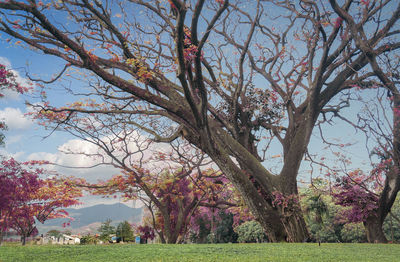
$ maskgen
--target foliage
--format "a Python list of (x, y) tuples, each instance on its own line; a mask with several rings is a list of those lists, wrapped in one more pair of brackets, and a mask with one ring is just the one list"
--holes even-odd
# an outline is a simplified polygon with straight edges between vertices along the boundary
[(383, 226), (384, 231), (386, 236), (388, 240), (392, 241), (395, 243), (399, 243), (400, 241), (400, 198), (398, 197), (397, 197), (395, 202), (392, 207), (390, 213), (385, 220)]
[(206, 210), (203, 214), (203, 209), (200, 209), (199, 215), (192, 218), (190, 235), (189, 240), (193, 243), (237, 243), (237, 234), (234, 230), (234, 217), (238, 214), (231, 213), (230, 210), (218, 210), (213, 216), (209, 216)]
[(43, 178), (39, 177), (46, 174), (46, 170), (39, 166), (47, 163), (42, 161), (30, 161), (21, 163), (13, 159), (1, 161), (0, 172), (0, 196), (2, 200), (0, 204), (0, 231), (5, 231), (10, 228), (14, 230), (20, 235), (24, 244), (26, 238), (38, 233), (35, 224), (36, 220), (42, 223), (48, 219), (63, 217), (67, 217), (68, 213), (63, 208), (80, 203), (76, 199), (82, 195), (81, 190), (73, 187), (72, 188), (70, 179), (65, 178), (61, 179), (56, 177), (48, 178)]
[(114, 226), (111, 225), (112, 220), (110, 219), (108, 219), (104, 222), (102, 222), (100, 227), (98, 230), (100, 234), (99, 239), (103, 241), (109, 241), (111, 240), (111, 236), (109, 235), (116, 234), (116, 230)]
[(13, 213), (21, 206), (25, 203), (30, 201), (32, 197), (40, 187), (38, 175), (43, 172), (39, 169), (29, 170), (24, 170), (22, 165), (13, 159), (8, 160), (2, 160), (0, 168), (0, 199), (3, 199), (0, 203), (0, 231), (5, 231), (10, 227), (14, 220)]
[[(212, 215), (212, 212), (217, 213), (220, 208), (228, 208), (235, 205), (232, 186), (221, 172), (208, 168), (201, 168), (205, 157), (203, 153), (185, 143), (172, 149), (167, 153), (159, 151), (142, 151), (154, 153), (152, 157), (139, 163), (132, 163), (131, 167), (121, 166), (122, 174), (88, 187), (92, 189), (93, 194), (109, 195), (121, 192), (126, 199), (140, 200), (146, 207), (148, 215), (144, 217), (148, 221), (141, 226), (151, 226), (155, 233), (159, 235), (162, 242), (173, 243), (184, 240), (190, 227), (196, 227), (193, 218), (200, 214)], [(147, 142), (141, 142), (146, 148), (151, 145)], [(149, 168), (154, 165), (159, 166), (158, 168)]]
[(145, 244), (146, 242), (147, 244), (148, 240), (153, 240), (155, 237), (155, 233), (154, 229), (150, 226), (148, 225), (142, 226), (142, 225), (137, 227), (137, 231), (140, 235), (141, 239), (141, 241), (143, 240)]
[[(311, 234), (315, 240), (323, 242), (354, 242), (362, 243), (367, 241), (365, 228), (361, 222), (356, 223), (350, 222), (344, 214), (348, 214), (350, 208), (335, 204), (335, 198), (333, 198), (328, 194), (329, 190), (327, 181), (318, 179), (318, 181), (313, 181), (313, 186), (301, 189), (302, 201), (302, 208), (307, 211), (306, 216), (306, 221)], [(390, 240), (392, 240), (392, 231), (393, 233), (393, 241), (398, 242), (400, 239), (400, 222), (389, 215), (386, 219), (383, 226), (386, 237)], [(316, 212), (320, 208), (315, 208), (314, 204), (316, 204), (314, 196), (322, 195), (320, 201), (322, 200), (327, 208), (327, 212), (321, 217), (323, 218), (322, 223), (317, 222), (316, 216), (317, 216)], [(398, 198), (392, 207), (391, 213), (393, 213), (396, 218), (400, 215), (400, 207)]]
[(343, 241), (343, 242), (352, 243), (360, 243), (367, 242), (366, 234), (365, 229), (362, 223), (348, 223), (343, 226), (341, 233), (341, 237)]
[(342, 213), (343, 217), (349, 222), (356, 223), (365, 221), (372, 214), (377, 210), (379, 198), (370, 186), (371, 177), (367, 176), (360, 170), (356, 170), (348, 173), (347, 175), (337, 179), (337, 183), (335, 185), (336, 191), (332, 194), (335, 200), (336, 204), (349, 208), (343, 210)]
[(12, 90), (19, 93), (25, 93), (27, 92), (32, 88), (23, 86), (19, 83), (17, 81), (15, 73), (11, 70), (6, 68), (6, 66), (2, 64), (0, 64), (0, 97), (3, 97), (4, 95), (2, 92), (5, 90)]
[(192, 226), (189, 237), (190, 242), (199, 244), (208, 242), (207, 238), (208, 236), (211, 232), (211, 224), (209, 219), (205, 216), (204, 216), (199, 215), (194, 218), (192, 218)]
[(256, 221), (248, 221), (244, 223), (235, 228), (236, 231), (238, 235), (238, 242), (243, 243), (259, 243), (263, 242), (267, 239), (263, 229), (261, 225)]
[(215, 243), (233, 243), (237, 242), (238, 235), (237, 234), (234, 230), (233, 226), (234, 224), (234, 214), (233, 214), (229, 212), (220, 211), (219, 214), (220, 219), (213, 233), (214, 233), (215, 239)]
[(346, 208), (336, 204), (333, 197), (329, 193), (329, 184), (327, 180), (318, 178), (313, 180), (313, 184), (308, 187), (301, 190), (302, 202), (302, 207), (306, 212), (306, 221), (313, 239), (316, 241), (324, 243), (329, 242), (333, 243), (338, 242), (365, 242), (366, 235), (361, 223), (351, 223), (346, 219), (344, 219), (343, 214)]
[(94, 235), (87, 234), (89, 235), (82, 236), (80, 239), (80, 244), (83, 245), (87, 245), (96, 244), (100, 242), (99, 238)]
[(123, 242), (130, 242), (135, 240), (134, 237), (132, 227), (128, 221), (124, 221), (120, 223), (119, 223), (116, 228), (116, 236), (121, 238)]
[(49, 231), (45, 234), (48, 236), (52, 236), (57, 238), (58, 237), (62, 234), (62, 232), (58, 230), (56, 230), (54, 229)]

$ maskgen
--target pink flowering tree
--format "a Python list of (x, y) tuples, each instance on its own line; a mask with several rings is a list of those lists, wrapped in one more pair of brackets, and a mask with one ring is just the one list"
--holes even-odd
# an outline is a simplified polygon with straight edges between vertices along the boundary
[(11, 228), (12, 225), (19, 216), (15, 217), (14, 214), (19, 207), (30, 200), (30, 196), (39, 189), (40, 185), (38, 175), (35, 171), (31, 172), (24, 170), (20, 163), (12, 159), (7, 160), (3, 160), (1, 164), (0, 171), (0, 244), (1, 242), (3, 233)]
[(366, 175), (360, 170), (350, 172), (344, 176), (337, 179), (334, 190), (332, 194), (336, 204), (347, 208), (342, 210), (340, 215), (346, 223), (356, 223), (365, 222), (371, 216), (375, 216), (378, 208), (379, 192), (382, 188), (378, 187), (372, 188), (371, 185), (378, 183), (372, 176)]
[[(109, 180), (97, 184), (87, 185), (94, 194), (109, 195), (120, 193), (127, 199), (140, 201), (144, 204), (148, 211), (149, 216), (146, 223), (138, 227), (138, 230), (150, 238), (155, 233), (159, 236), (162, 243), (180, 243), (185, 240), (187, 234), (192, 225), (192, 218), (201, 211), (208, 210), (216, 210), (225, 209), (235, 205), (231, 197), (232, 189), (227, 179), (220, 173), (211, 169), (201, 170), (197, 166), (187, 169), (187, 166), (176, 167), (172, 169), (168, 168), (163, 169), (157, 173), (137, 166), (132, 166), (131, 168), (123, 170), (122, 174), (115, 176)], [(163, 162), (167, 160), (162, 153)]]
[(43, 178), (48, 172), (40, 166), (47, 163), (42, 161), (32, 161), (21, 163), (13, 159), (2, 160), (0, 171), (0, 196), (2, 200), (0, 204), (0, 231), (1, 233), (11, 229), (15, 230), (21, 237), (22, 244), (24, 245), (27, 237), (37, 235), (36, 221), (43, 223), (49, 219), (63, 217), (67, 217), (68, 213), (63, 209), (79, 203), (77, 198), (82, 196), (81, 190), (70, 186), (77, 182), (72, 183), (72, 180), (67, 178), (60, 179), (55, 177), (51, 178)]

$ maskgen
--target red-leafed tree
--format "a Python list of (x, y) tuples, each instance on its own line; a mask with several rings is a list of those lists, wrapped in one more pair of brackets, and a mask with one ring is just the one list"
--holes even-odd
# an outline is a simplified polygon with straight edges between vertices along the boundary
[(125, 198), (131, 200), (139, 200), (144, 204), (150, 215), (150, 225), (144, 225), (140, 228), (145, 230), (147, 226), (151, 226), (152, 230), (157, 233), (162, 243), (179, 243), (185, 240), (192, 219), (199, 211), (199, 207), (212, 208), (216, 210), (229, 208), (236, 205), (233, 198), (233, 189), (222, 173), (209, 168), (205, 169), (204, 165), (210, 164), (204, 160), (204, 155), (188, 145), (183, 144), (174, 148), (171, 152), (166, 152), (153, 151), (153, 156), (147, 160), (137, 161), (128, 166), (119, 166), (122, 171), (122, 175), (117, 175), (109, 180), (88, 186), (94, 194), (99, 194), (107, 196), (121, 192)]
[(336, 204), (347, 208), (340, 214), (347, 223), (353, 223), (366, 222), (367, 218), (376, 214), (378, 206), (378, 195), (381, 190), (381, 181), (374, 176), (365, 175), (361, 170), (355, 170), (342, 177), (337, 178), (332, 195), (334, 198)]
[(34, 235), (38, 233), (37, 229), (35, 225), (37, 220), (42, 223), (49, 219), (68, 216), (68, 214), (63, 208), (78, 204), (77, 198), (82, 196), (81, 189), (70, 186), (77, 183), (65, 178), (44, 178), (41, 176), (46, 175), (46, 170), (40, 167), (34, 167), (40, 164), (46, 164), (42, 161), (32, 161), (21, 163), (13, 159), (2, 161), (0, 169), (0, 195), (2, 200), (0, 206), (0, 231), (3, 232), (9, 229), (15, 230), (21, 237), (22, 244), (24, 245), (27, 237)]
[[(91, 82), (92, 91), (88, 92), (99, 106), (93, 108), (87, 102), (58, 109), (44, 103), (42, 113), (60, 127), (70, 128), (79, 119), (84, 119), (80, 114), (98, 114), (100, 118), (112, 120), (113, 125), (139, 126), (158, 141), (171, 141), (181, 136), (207, 154), (217, 165), (239, 191), (252, 213), (262, 225), (271, 241), (304, 241), (309, 235), (297, 202), (297, 174), (316, 122), (330, 113), (336, 114), (346, 102), (335, 104), (342, 93), (367, 80), (376, 73), (369, 66), (371, 50), (360, 51), (359, 41), (353, 31), (365, 33), (361, 42), (373, 49), (374, 58), (395, 52), (399, 48), (398, 33), (394, 28), (398, 23), (400, 6), (397, 1), (344, 1), (339, 8), (358, 20), (354, 27), (331, 0), (331, 5), (323, 1), (203, 1), (157, 1), (131, 0), (127, 2), (107, 1), (66, 0), (61, 2), (11, 1), (0, 2), (1, 16), (0, 31), (44, 53), (61, 58), (66, 62), (65, 68), (74, 67), (85, 72), (87, 81), (97, 78), (98, 82)], [(268, 162), (263, 165), (271, 154), (267, 151), (271, 136), (281, 145), (283, 164), (275, 173), (268, 169)], [(150, 117), (157, 118), (168, 128), (158, 128), (145, 121)], [(99, 131), (104, 127), (93, 121), (90, 128)], [(279, 207), (277, 203), (287, 203), (292, 200), (291, 208)], [(90, 124), (92, 118), (86, 117), (86, 124)]]
[(3, 160), (1, 164), (0, 171), (0, 244), (2, 239), (3, 233), (9, 229), (15, 218), (13, 216), (12, 212), (25, 203), (30, 197), (33, 194), (39, 189), (40, 185), (37, 172), (31, 172), (23, 169), (20, 163), (19, 163), (13, 159)]

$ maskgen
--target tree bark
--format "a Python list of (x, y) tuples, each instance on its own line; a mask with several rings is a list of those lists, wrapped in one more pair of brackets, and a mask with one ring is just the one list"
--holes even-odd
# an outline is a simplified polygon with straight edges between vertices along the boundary
[(302, 213), (296, 213), (291, 216), (286, 218), (284, 222), (285, 230), (287, 234), (287, 242), (305, 242), (310, 239), (310, 236), (303, 216)]
[(26, 236), (24, 235), (22, 236), (21, 237), (21, 242), (23, 246), (26, 245)]
[(382, 227), (383, 223), (391, 209), (400, 189), (400, 117), (396, 110), (400, 107), (400, 94), (396, 93), (392, 96), (393, 104), (392, 108), (393, 114), (393, 139), (392, 144), (393, 148), (391, 153), (393, 160), (393, 166), (386, 173), (386, 177), (384, 187), (379, 197), (378, 207), (376, 213), (371, 215), (364, 223), (367, 233), (368, 242), (373, 243), (387, 243), (387, 239), (384, 234)]
[[(291, 145), (299, 147), (297, 149), (290, 146), (290, 154), (285, 154), (285, 161), (283, 172), (279, 175), (271, 175), (260, 162), (257, 156), (257, 152), (250, 152), (247, 150), (250, 146), (242, 144), (210, 121), (210, 124), (213, 131), (213, 135), (211, 139), (208, 138), (206, 143), (201, 142), (207, 138), (199, 139), (196, 133), (185, 137), (192, 143), (203, 149), (213, 160), (237, 189), (255, 218), (263, 227), (270, 242), (279, 242), (283, 241), (298, 242), (302, 242), (309, 239), (309, 233), (298, 203), (295, 204), (289, 214), (280, 208), (274, 205), (274, 196), (273, 192), (280, 192), (284, 197), (288, 197), (297, 200), (298, 193), (296, 180), (298, 169), (308, 143), (310, 132), (304, 131), (305, 128), (294, 127), (292, 139), (288, 139), (286, 143), (297, 141)], [(306, 123), (313, 126), (312, 120)], [(232, 156), (235, 158), (236, 162), (233, 160)]]
[(371, 217), (372, 218), (368, 218), (364, 223), (364, 226), (366, 230), (367, 238), (368, 242), (371, 243), (387, 243), (388, 241), (383, 231), (382, 227), (383, 223), (382, 224), (376, 216), (375, 219)]

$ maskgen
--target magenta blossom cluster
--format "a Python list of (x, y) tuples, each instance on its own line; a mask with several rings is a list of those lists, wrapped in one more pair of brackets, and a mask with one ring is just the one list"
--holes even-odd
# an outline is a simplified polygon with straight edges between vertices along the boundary
[[(10, 70), (9, 70), (2, 64), (0, 64), (0, 91), (3, 90), (8, 89), (13, 90), (19, 93), (24, 93), (28, 92), (31, 88), (26, 87), (19, 84), (16, 79), (16, 75)], [(0, 92), (0, 97), (2, 97), (5, 95)]]
[(367, 218), (372, 215), (376, 212), (378, 200), (378, 196), (371, 190), (365, 182), (367, 180), (364, 174), (360, 171), (355, 171), (348, 175), (337, 180), (338, 181), (335, 186), (335, 192), (332, 194), (334, 198), (336, 204), (347, 208), (343, 210), (340, 215), (340, 219), (346, 220), (342, 222), (352, 222), (357, 223), (366, 221)]

